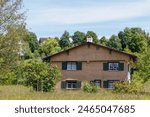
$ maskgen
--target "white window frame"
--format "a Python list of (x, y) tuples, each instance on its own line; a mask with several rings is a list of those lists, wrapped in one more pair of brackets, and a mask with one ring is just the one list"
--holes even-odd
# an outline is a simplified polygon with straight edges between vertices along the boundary
[(117, 71), (119, 70), (119, 63), (115, 62), (116, 63), (108, 63), (108, 70)]
[(67, 62), (67, 70), (77, 70), (77, 66), (76, 62)]

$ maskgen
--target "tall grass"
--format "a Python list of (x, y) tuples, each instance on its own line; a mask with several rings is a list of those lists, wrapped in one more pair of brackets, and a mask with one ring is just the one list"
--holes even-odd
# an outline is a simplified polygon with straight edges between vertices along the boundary
[(26, 87), (19, 85), (4, 86), (0, 86), (0, 99), (3, 100), (141, 100), (150, 99), (150, 82), (147, 82), (144, 87), (143, 92), (144, 93), (134, 94), (119, 94), (115, 93), (112, 91), (107, 90), (103, 89), (101, 89), (96, 93), (88, 93), (84, 92), (81, 90), (73, 90), (75, 91), (69, 90), (62, 90), (50, 92), (46, 93), (33, 91), (32, 88)]

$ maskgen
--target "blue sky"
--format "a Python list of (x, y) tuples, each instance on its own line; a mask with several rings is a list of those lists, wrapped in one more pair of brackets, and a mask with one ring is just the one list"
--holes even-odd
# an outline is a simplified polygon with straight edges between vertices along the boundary
[(121, 31), (126, 27), (140, 27), (146, 31), (146, 32), (150, 32), (150, 0), (24, 0), (24, 7), (27, 11), (26, 15), (27, 17), (27, 21), (26, 19), (28, 29), (36, 34), (38, 38), (43, 37), (60, 37), (66, 29), (71, 35), (76, 31), (81, 31), (86, 33), (88, 31), (93, 31), (100, 37), (104, 36), (109, 37), (113, 34), (117, 35), (119, 31)]

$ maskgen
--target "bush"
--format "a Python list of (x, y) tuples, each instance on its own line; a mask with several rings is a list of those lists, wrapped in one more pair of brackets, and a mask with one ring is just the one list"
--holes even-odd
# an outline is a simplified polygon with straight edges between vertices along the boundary
[(86, 82), (83, 84), (83, 91), (89, 93), (96, 93), (98, 91), (98, 87), (94, 84), (93, 83), (89, 84), (90, 83)]
[[(0, 83), (1, 85), (5, 85), (16, 84), (17, 79), (16, 76), (15, 72), (8, 70), (4, 70), (0, 72)], [(1, 74), (1, 72), (2, 72), (2, 73)]]
[(130, 84), (128, 81), (122, 82), (116, 82), (114, 86), (114, 91), (118, 93), (137, 93), (141, 91), (143, 85), (142, 84), (140, 81), (132, 80)]
[(31, 60), (27, 60), (23, 63), (21, 73), (22, 71), (21, 75), (22, 73), (22, 79), (24, 79), (24, 81), (25, 85), (30, 86), (32, 86), (34, 90), (38, 91), (42, 91), (47, 92), (53, 90), (55, 85), (57, 81), (60, 77), (60, 73), (57, 67), (55, 66), (53, 66), (49, 64), (43, 63), (42, 61), (35, 59), (29, 59)]

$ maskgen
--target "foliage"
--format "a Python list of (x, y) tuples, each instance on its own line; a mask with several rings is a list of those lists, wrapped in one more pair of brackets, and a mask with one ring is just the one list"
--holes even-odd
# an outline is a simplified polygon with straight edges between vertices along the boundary
[(38, 42), (36, 34), (32, 32), (27, 32), (27, 36), (26, 36), (28, 44), (29, 44), (29, 47), (32, 53), (36, 50), (40, 49), (39, 48), (39, 42)]
[(148, 37), (146, 33), (140, 28), (125, 28), (124, 31), (120, 31), (118, 34), (119, 39), (120, 37), (122, 49), (124, 52), (125, 48), (129, 48), (130, 51), (134, 53), (135, 52), (139, 53), (145, 51), (145, 50), (147, 46)]
[(114, 92), (119, 93), (140, 93), (143, 87), (143, 85), (141, 81), (139, 80), (132, 80), (130, 84), (128, 81), (122, 82), (116, 82), (114, 86)]
[(108, 41), (106, 37), (104, 35), (99, 41), (99, 43), (105, 46), (107, 45)]
[(93, 83), (89, 84), (88, 82), (84, 82), (83, 87), (83, 91), (89, 93), (96, 93), (98, 91), (98, 87), (94, 84)]
[(116, 50), (121, 50), (121, 46), (120, 39), (119, 40), (118, 36), (112, 35), (106, 45), (111, 48), (118, 49)]
[(56, 66), (53, 66), (49, 64), (43, 63), (42, 61), (38, 60), (34, 60), (30, 59), (32, 60), (27, 60), (23, 63), (22, 68), (22, 74), (21, 72), (22, 76), (22, 80), (23, 78), (25, 83), (27, 86), (32, 86), (34, 90), (38, 91), (42, 91), (47, 92), (53, 90), (55, 85), (57, 81), (60, 77), (60, 73)]
[(137, 64), (137, 71), (135, 72), (136, 74), (137, 75), (142, 79), (144, 83), (148, 81), (150, 78), (150, 70), (149, 72), (150, 68), (150, 48), (148, 48), (139, 59), (138, 63)]
[(96, 33), (92, 31), (88, 31), (86, 34), (86, 37), (92, 37), (93, 41), (93, 43), (98, 43), (99, 39), (98, 41), (98, 37)]
[(16, 75), (14, 71), (2, 70), (4, 71), (0, 71), (0, 83), (1, 85), (5, 85), (16, 84), (16, 79), (17, 81)]
[(61, 49), (57, 40), (52, 38), (49, 38), (45, 40), (40, 46), (40, 54), (44, 53), (46, 55), (51, 55), (56, 53), (60, 51)]
[(65, 31), (63, 35), (62, 35), (60, 39), (59, 44), (62, 49), (66, 49), (70, 47), (71, 47), (71, 43), (69, 39), (70, 38), (69, 33), (70, 32)]
[(83, 43), (86, 42), (86, 34), (82, 32), (78, 31), (76, 31), (72, 37), (73, 41), (74, 46), (75, 45), (78, 45)]
[(1, 84), (8, 84), (13, 83), (16, 78), (15, 73), (15, 69), (20, 56), (23, 54), (24, 50), (24, 44), (22, 43), (25, 39), (26, 32), (24, 18), (24, 13), (21, 13), (22, 4), (22, 0), (1, 0), (0, 3), (0, 62), (0, 76)]

